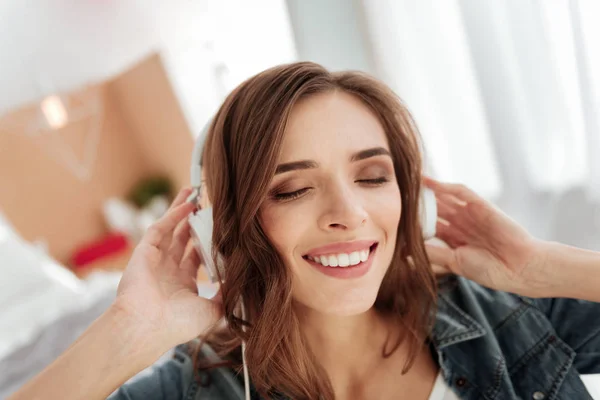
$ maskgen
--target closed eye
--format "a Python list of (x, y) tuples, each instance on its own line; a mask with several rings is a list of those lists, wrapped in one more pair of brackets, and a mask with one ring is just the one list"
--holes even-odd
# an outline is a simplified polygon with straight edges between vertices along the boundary
[(380, 178), (356, 180), (358, 181), (357, 182), (369, 185), (378, 186), (376, 185), (381, 185), (388, 182), (389, 181), (387, 177), (378, 177)]
[(283, 201), (296, 199), (298, 198), (307, 192), (311, 189), (310, 187), (306, 187), (292, 192), (278, 193), (273, 194), (272, 197), (277, 201)]
[[(313, 188), (310, 187), (306, 187), (292, 192), (274, 193), (272, 196), (273, 199), (277, 201), (285, 201), (297, 199)], [(356, 182), (366, 185), (371, 186), (379, 186), (389, 182), (388, 177), (377, 177), (379, 178), (357, 180)]]

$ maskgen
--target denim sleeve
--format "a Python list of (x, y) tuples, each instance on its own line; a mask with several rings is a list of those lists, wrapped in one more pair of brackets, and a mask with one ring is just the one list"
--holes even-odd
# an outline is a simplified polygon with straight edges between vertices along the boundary
[(600, 374), (600, 303), (573, 299), (553, 298), (535, 300), (538, 306), (548, 317), (559, 337), (577, 353), (574, 364), (580, 374)]
[(183, 378), (182, 363), (173, 358), (165, 362), (139, 374), (127, 382), (116, 391), (108, 397), (108, 400), (179, 400), (183, 398)]

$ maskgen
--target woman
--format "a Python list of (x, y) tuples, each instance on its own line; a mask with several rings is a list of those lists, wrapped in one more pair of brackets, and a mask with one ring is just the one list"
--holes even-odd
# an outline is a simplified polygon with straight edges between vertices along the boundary
[[(418, 221), (418, 201), (422, 178), (418, 134), (407, 110), (386, 86), (360, 73), (331, 73), (313, 63), (296, 63), (270, 69), (246, 81), (230, 94), (214, 119), (207, 140), (205, 158), (208, 196), (214, 207), (214, 246), (224, 263), (224, 279), (218, 299), (208, 300), (197, 297), (194, 279), (199, 258), (188, 245), (190, 231), (185, 218), (195, 206), (184, 202), (190, 191), (182, 190), (167, 214), (149, 230), (136, 250), (121, 281), (117, 301), (69, 350), (13, 398), (104, 398), (172, 347), (199, 336), (212, 345), (203, 347), (195, 367), (192, 346), (178, 346), (174, 359), (148, 375), (122, 387), (113, 395), (115, 399), (243, 398), (238, 374), (240, 341), (247, 342), (246, 356), (255, 397), (327, 399), (590, 399), (578, 374), (600, 372), (600, 269), (599, 254), (537, 240), (467, 188), (425, 180), (437, 195), (439, 212), (438, 236), (451, 247), (425, 247)], [(429, 261), (463, 277), (450, 275), (436, 283)], [(246, 314), (242, 321), (237, 306), (243, 298)], [(222, 316), (228, 324), (215, 326)], [(217, 347), (224, 360), (212, 352)]]

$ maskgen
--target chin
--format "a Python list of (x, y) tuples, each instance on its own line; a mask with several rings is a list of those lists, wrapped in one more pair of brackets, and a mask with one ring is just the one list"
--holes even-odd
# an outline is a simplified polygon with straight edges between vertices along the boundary
[(334, 316), (349, 316), (358, 315), (367, 312), (374, 306), (379, 290), (379, 285), (367, 288), (362, 287), (332, 290), (328, 290), (324, 288), (319, 296), (307, 296), (303, 299), (296, 300), (308, 309), (324, 314)]
[(339, 307), (332, 307), (327, 314), (332, 315), (343, 317), (344, 316), (350, 316), (359, 315), (364, 313), (370, 310), (374, 305), (376, 297), (373, 297), (372, 301), (367, 301), (363, 300), (337, 306)]

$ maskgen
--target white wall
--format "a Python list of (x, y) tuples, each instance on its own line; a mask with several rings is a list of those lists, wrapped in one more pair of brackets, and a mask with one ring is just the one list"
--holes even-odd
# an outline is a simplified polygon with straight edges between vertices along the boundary
[[(295, 59), (295, 51), (284, 0), (207, 0), (199, 1), (177, 0), (167, 2), (158, 0), (83, 0), (74, 2), (67, 0), (20, 0), (0, 2), (0, 107), (0, 114), (20, 105), (35, 101), (55, 91), (70, 91), (92, 82), (103, 80), (126, 69), (138, 60), (155, 51), (162, 53), (169, 74), (191, 128), (195, 132), (199, 131), (226, 91), (246, 77), (267, 67)], [(223, 83), (219, 82), (218, 76), (225, 63), (228, 70)]]
[(332, 70), (338, 70), (353, 69), (373, 73), (374, 71), (370, 50), (364, 30), (365, 26), (359, 0), (329, 0), (325, 1), (305, 0), (286, 0), (295, 37), (299, 59), (317, 62)]

